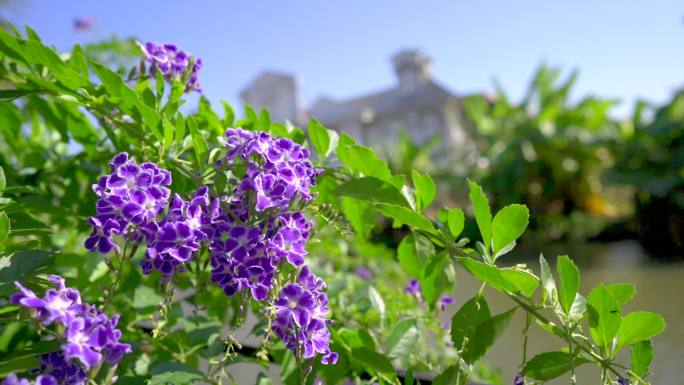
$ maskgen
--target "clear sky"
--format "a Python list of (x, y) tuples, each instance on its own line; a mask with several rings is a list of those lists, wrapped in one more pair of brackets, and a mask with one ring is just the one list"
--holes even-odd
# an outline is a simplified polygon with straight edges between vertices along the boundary
[[(521, 95), (534, 69), (542, 62), (580, 71), (577, 96), (593, 93), (623, 100), (619, 113), (627, 112), (636, 98), (663, 101), (684, 82), (684, 5), (681, 1), (583, 0), (559, 1), (520, 0), (449, 0), (344, 0), (172, 1), (141, 0), (131, 1), (14, 0), (0, 14), (20, 26), (28, 24), (38, 31), (46, 42), (60, 49), (113, 34), (163, 42), (174, 42), (203, 59), (205, 65), (200, 74), (205, 94), (213, 102), (223, 99), (236, 105), (239, 90), (264, 68), (295, 73), (299, 76), (303, 101), (308, 105), (319, 95), (343, 99), (390, 86), (395, 80), (389, 60), (392, 54), (405, 47), (420, 49), (433, 58), (433, 75), (457, 94), (491, 90), (495, 78), (514, 96)], [(72, 28), (75, 17), (89, 17), (95, 20), (95, 30), (79, 34)]]

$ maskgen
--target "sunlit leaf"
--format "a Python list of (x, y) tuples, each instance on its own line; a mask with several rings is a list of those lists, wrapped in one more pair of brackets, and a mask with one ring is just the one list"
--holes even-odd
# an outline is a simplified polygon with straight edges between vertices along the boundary
[(491, 232), (492, 224), (492, 215), (489, 206), (488, 200), (481, 187), (474, 182), (469, 180), (470, 191), (469, 195), (475, 214), (476, 221), (484, 244), (487, 248), (491, 247), (492, 231)]
[(536, 355), (525, 363), (522, 371), (527, 376), (542, 381), (547, 381), (553, 379), (562, 375), (570, 370), (572, 363), (576, 367), (589, 362), (579, 357), (574, 357), (574, 362), (571, 362), (571, 355), (566, 352), (547, 352)]
[(589, 326), (592, 337), (599, 346), (606, 348), (611, 344), (613, 339), (621, 327), (621, 320), (620, 307), (618, 303), (613, 297), (604, 284), (601, 283), (592, 290), (587, 298), (587, 303), (589, 318)]
[(429, 206), (434, 200), (436, 196), (437, 188), (434, 181), (428, 173), (422, 174), (414, 170), (411, 171), (412, 179), (418, 203), (418, 211), (421, 211)]
[(632, 371), (642, 379), (646, 377), (650, 372), (649, 366), (653, 359), (653, 347), (650, 340), (644, 340), (631, 345), (631, 361)]
[(566, 314), (568, 314), (578, 292), (580, 276), (579, 270), (572, 260), (567, 255), (557, 257), (557, 263), (556, 268), (559, 275), (559, 283), (558, 292), (561, 305)]
[(665, 330), (665, 321), (659, 314), (645, 311), (637, 311), (629, 314), (623, 318), (618, 331), (618, 339), (616, 347), (616, 351), (641, 341), (647, 340), (656, 336)]
[(526, 206), (517, 204), (513, 204), (505, 207), (496, 214), (493, 220), (491, 228), (491, 232), (494, 256), (496, 255), (523, 234), (527, 226), (529, 217), (529, 212)]

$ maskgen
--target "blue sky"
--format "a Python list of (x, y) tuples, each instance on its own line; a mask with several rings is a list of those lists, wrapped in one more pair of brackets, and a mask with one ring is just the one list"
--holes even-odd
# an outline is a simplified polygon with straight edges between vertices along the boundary
[[(390, 86), (395, 80), (389, 60), (392, 54), (405, 47), (421, 49), (433, 59), (433, 75), (442, 83), (459, 94), (492, 90), (493, 79), (498, 80), (511, 95), (520, 97), (534, 69), (542, 62), (580, 71), (577, 96), (593, 93), (623, 100), (618, 113), (626, 113), (636, 98), (663, 101), (684, 82), (684, 3), (675, 1), (586, 0), (560, 1), (505, 0), (487, 1), (350, 0), (340, 1), (286, 0), (232, 1), (158, 1), (154, 0), (80, 1), (17, 0), (0, 13), (18, 25), (29, 24), (40, 33), (44, 40), (60, 49), (113, 34), (163, 42), (174, 42), (205, 60), (200, 79), (206, 94), (213, 102), (223, 99), (237, 105), (239, 90), (262, 70), (267, 69), (296, 73), (300, 77), (302, 99), (308, 106), (319, 94), (342, 99)], [(95, 31), (78, 34), (72, 26), (74, 17), (90, 17), (96, 21)]]

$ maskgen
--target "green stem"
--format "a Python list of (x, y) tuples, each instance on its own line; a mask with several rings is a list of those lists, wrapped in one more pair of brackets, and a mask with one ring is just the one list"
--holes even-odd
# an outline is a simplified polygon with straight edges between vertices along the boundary
[[(551, 323), (547, 318), (540, 313), (538, 311), (536, 308), (521, 300), (517, 295), (510, 293), (506, 292), (507, 295), (522, 308), (527, 312), (542, 322), (547, 324)], [(622, 376), (619, 372), (612, 367), (612, 362), (603, 358), (591, 349), (586, 347), (581, 344), (577, 343), (581, 350), (589, 355), (599, 364), (602, 369), (606, 369), (618, 376)], [(567, 341), (570, 339), (573, 339), (572, 335), (568, 335), (566, 334), (564, 339)]]
[(526, 321), (525, 326), (523, 330), (524, 339), (523, 340), (523, 355), (522, 359), (521, 368), (521, 370), (524, 366), (527, 360), (527, 354), (528, 336), (531, 324), (531, 317), (530, 313), (526, 313)]

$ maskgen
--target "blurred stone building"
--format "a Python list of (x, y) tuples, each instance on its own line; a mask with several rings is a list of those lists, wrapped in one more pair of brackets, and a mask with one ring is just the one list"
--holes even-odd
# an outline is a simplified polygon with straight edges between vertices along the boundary
[(361, 143), (385, 150), (391, 149), (398, 139), (400, 130), (405, 130), (415, 144), (421, 144), (438, 134), (441, 139), (439, 146), (441, 149), (465, 154), (470, 147), (466, 132), (461, 102), (459, 97), (433, 80), (430, 69), (431, 63), (430, 59), (418, 51), (406, 50), (398, 53), (392, 59), (397, 81), (392, 87), (378, 92), (346, 100), (336, 100), (321, 96), (308, 109), (299, 104), (297, 80), (295, 76), (267, 71), (261, 74), (248, 85), (240, 94), (242, 101), (256, 108), (265, 107), (269, 109), (274, 121), (288, 120), (299, 126), (304, 126), (310, 117), (316, 118), (329, 128), (348, 133)]

